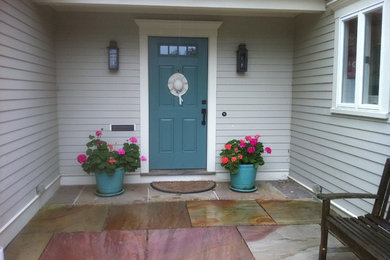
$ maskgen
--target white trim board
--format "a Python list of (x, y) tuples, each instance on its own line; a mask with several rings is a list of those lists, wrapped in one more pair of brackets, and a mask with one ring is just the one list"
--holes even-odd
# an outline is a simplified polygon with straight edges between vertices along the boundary
[[(217, 21), (188, 21), (166, 20), (154, 20), (136, 19), (135, 22), (139, 28), (140, 71), (140, 120), (141, 154), (148, 157), (149, 153), (149, 102), (148, 59), (148, 36), (179, 37), (201, 37), (208, 38), (208, 90), (207, 105), (208, 111), (207, 132), (207, 171), (211, 172), (215, 171), (216, 155), (216, 88), (217, 66), (217, 30), (223, 22)], [(149, 161), (142, 163), (141, 170), (142, 173), (149, 173)]]
[(39, 195), (34, 196), (29, 203), (16, 214), (14, 216), (10, 221), (0, 228), (0, 247), (5, 248), (16, 236), (22, 229), (32, 218), (46, 203), (54, 194), (60, 186), (61, 177), (58, 175), (53, 181), (46, 185), (43, 193)]

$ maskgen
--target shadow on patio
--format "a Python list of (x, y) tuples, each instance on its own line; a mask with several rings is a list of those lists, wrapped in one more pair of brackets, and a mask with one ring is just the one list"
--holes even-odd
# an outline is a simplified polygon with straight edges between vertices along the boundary
[[(259, 190), (253, 193), (238, 193), (229, 190), (227, 183), (220, 183), (211, 191), (192, 194), (173, 194), (156, 191), (147, 184), (127, 185), (124, 195), (108, 198), (95, 197), (94, 186), (62, 186), (51, 199), (8, 246), (5, 251), (5, 260), (20, 259), (149, 259), (297, 259), (317, 259), (320, 236), (321, 203), (310, 193), (289, 179), (289, 181), (258, 182)], [(353, 254), (334, 238), (330, 236), (328, 259), (357, 259)]]

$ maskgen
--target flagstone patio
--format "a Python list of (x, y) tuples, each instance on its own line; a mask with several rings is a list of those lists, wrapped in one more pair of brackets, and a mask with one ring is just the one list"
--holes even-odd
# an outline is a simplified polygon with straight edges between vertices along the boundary
[[(292, 181), (258, 183), (259, 190), (253, 193), (239, 193), (228, 190), (228, 183), (220, 183), (211, 191), (192, 194), (173, 194), (156, 191), (147, 184), (125, 185), (126, 192), (121, 196), (109, 198), (95, 197), (93, 186), (63, 186), (24, 228), (5, 250), (5, 259), (67, 259), (71, 260), (86, 259), (235, 259), (318, 259), (318, 249), (320, 238), (320, 222), (321, 207), (320, 202), (315, 199), (313, 195)], [(330, 235), (328, 259), (357, 259), (352, 253), (333, 237)]]

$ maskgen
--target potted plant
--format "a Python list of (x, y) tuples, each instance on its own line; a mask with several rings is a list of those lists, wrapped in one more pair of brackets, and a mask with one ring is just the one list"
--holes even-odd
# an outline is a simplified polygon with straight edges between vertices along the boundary
[(124, 172), (132, 172), (140, 167), (140, 161), (147, 161), (144, 156), (140, 157), (139, 146), (136, 144), (138, 139), (132, 137), (124, 143), (120, 149), (115, 150), (113, 145), (109, 144), (102, 139), (103, 129), (96, 132), (95, 135), (89, 135), (89, 142), (86, 143), (87, 149), (85, 154), (81, 154), (77, 156), (77, 160), (81, 165), (84, 171), (88, 173), (95, 173), (97, 188), (96, 194), (99, 196), (114, 196), (122, 194), (124, 192), (123, 185)]
[(221, 156), (221, 165), (230, 172), (231, 180), (231, 184), (230, 189), (242, 192), (252, 192), (257, 190), (257, 188), (254, 184), (256, 178), (257, 168), (265, 163), (262, 156), (263, 152), (271, 153), (271, 148), (269, 147), (264, 148), (262, 142), (259, 141), (260, 135), (255, 135), (254, 137), (246, 136), (245, 139), (238, 140), (234, 139), (226, 143), (220, 154)]

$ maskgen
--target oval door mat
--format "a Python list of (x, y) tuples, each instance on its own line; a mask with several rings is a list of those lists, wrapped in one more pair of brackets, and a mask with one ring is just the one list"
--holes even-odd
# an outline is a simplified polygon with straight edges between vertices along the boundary
[(173, 193), (197, 193), (207, 191), (213, 189), (216, 185), (217, 184), (213, 181), (164, 181), (160, 182), (152, 182), (151, 185), (154, 189), (164, 192)]

